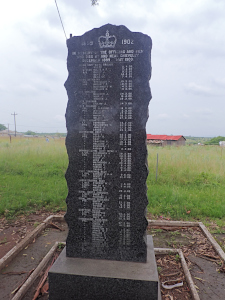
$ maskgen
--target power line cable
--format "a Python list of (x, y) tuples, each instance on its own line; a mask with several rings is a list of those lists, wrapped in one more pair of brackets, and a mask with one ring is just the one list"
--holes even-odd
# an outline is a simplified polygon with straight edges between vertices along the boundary
[[(54, 126), (54, 127), (46, 125), (47, 126), (41, 126), (27, 125), (17, 125), (17, 127), (28, 127), (43, 128), (58, 128), (60, 126), (66, 126), (64, 125), (60, 125), (59, 123), (59, 126)], [(8, 124), (11, 125), (15, 125), (13, 124)]]
[(62, 26), (66, 39), (67, 40), (66, 32), (65, 31), (64, 27), (60, 14), (59, 9), (57, 3), (57, 1), (55, 0), (55, 2), (57, 9), (58, 13)]

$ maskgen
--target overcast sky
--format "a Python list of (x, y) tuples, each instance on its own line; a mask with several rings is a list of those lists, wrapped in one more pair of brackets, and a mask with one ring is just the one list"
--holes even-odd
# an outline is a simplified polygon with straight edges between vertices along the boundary
[[(153, 42), (152, 57), (152, 77), (150, 81), (150, 85), (153, 96), (149, 106), (149, 119), (147, 125), (147, 133), (156, 134), (203, 136), (213, 137), (220, 135), (225, 136), (225, 0), (100, 0), (98, 6), (93, 7), (90, 0), (57, 0), (67, 37), (71, 34), (76, 35), (81, 35), (90, 30), (108, 23), (115, 25), (124, 25), (132, 31), (145, 33), (151, 37)], [(0, 123), (4, 124), (14, 131), (14, 121), (12, 113), (16, 113), (17, 130), (24, 132), (28, 130), (39, 132), (66, 132), (65, 121), (65, 113), (67, 102), (67, 95), (64, 86), (68, 74), (66, 64), (67, 54), (66, 39), (58, 15), (54, 0), (12, 0), (2, 3), (0, 13), (0, 36), (1, 40), (0, 55)]]

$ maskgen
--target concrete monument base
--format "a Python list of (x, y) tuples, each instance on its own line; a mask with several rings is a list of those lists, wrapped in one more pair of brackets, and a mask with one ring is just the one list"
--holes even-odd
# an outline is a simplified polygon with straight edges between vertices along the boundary
[(57, 260), (51, 268), (49, 272), (49, 300), (67, 300), (71, 299), (84, 300), (140, 300), (161, 300), (160, 289), (154, 251), (152, 237), (148, 235), (147, 263), (115, 261), (94, 259), (74, 258), (66, 257), (66, 249), (64, 249)]

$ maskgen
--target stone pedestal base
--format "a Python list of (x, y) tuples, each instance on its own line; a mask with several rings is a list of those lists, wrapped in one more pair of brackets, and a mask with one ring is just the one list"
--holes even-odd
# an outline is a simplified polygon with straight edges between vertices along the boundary
[(74, 258), (66, 257), (66, 249), (64, 249), (57, 260), (51, 268), (49, 272), (49, 300), (68, 300), (72, 299), (81, 300), (161, 300), (157, 269), (154, 252), (152, 237), (148, 235), (147, 263), (115, 261), (94, 259)]

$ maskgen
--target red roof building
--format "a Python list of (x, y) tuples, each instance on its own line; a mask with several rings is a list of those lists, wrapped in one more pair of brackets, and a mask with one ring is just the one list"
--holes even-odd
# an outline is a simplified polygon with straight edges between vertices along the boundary
[(186, 139), (181, 135), (175, 136), (169, 135), (171, 136), (165, 135), (157, 135), (147, 134), (147, 144), (163, 146), (171, 145), (176, 146), (184, 146), (185, 144)]

